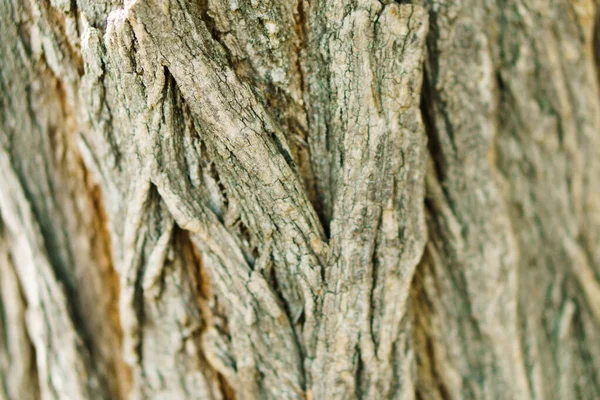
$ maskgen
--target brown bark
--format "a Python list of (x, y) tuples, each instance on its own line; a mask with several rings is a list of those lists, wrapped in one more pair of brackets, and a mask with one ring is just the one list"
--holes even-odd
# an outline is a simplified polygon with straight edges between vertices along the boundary
[(88, 1), (1, 0), (0, 17), (0, 399), (232, 399), (489, 399), (600, 399), (600, 87), (598, 83), (598, 5), (592, 0), (339, 1), (177, 0)]

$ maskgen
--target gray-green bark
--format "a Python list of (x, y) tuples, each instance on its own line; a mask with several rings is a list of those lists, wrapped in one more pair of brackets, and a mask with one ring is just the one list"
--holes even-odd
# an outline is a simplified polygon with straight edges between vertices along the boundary
[(598, 77), (600, 10), (594, 0), (411, 1), (283, 0), (129, 0), (124, 3), (108, 0), (0, 0), (0, 399), (593, 399), (600, 398), (600, 91)]

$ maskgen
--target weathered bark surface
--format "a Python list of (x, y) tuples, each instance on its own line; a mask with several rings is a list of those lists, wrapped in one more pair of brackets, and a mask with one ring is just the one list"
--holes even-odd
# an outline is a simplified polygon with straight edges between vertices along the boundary
[(488, 399), (600, 399), (600, 87), (598, 81), (600, 13), (593, 0), (524, 1), (446, 0), (385, 1), (125, 0), (0, 0), (0, 399)]

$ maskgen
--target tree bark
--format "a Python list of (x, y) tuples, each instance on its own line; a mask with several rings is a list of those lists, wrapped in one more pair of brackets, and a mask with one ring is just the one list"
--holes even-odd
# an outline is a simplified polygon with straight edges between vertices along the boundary
[(0, 0), (0, 399), (600, 399), (600, 56), (600, 10), (594, 0), (418, 0), (412, 1), (364, 0), (194, 0)]

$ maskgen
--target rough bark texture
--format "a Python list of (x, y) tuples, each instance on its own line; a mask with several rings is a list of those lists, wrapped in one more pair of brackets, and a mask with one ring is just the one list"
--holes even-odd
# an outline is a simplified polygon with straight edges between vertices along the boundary
[(421, 0), (396, 2), (385, 0), (125, 0), (0, 0), (0, 399), (600, 399), (600, 223), (600, 10), (594, 0)]

